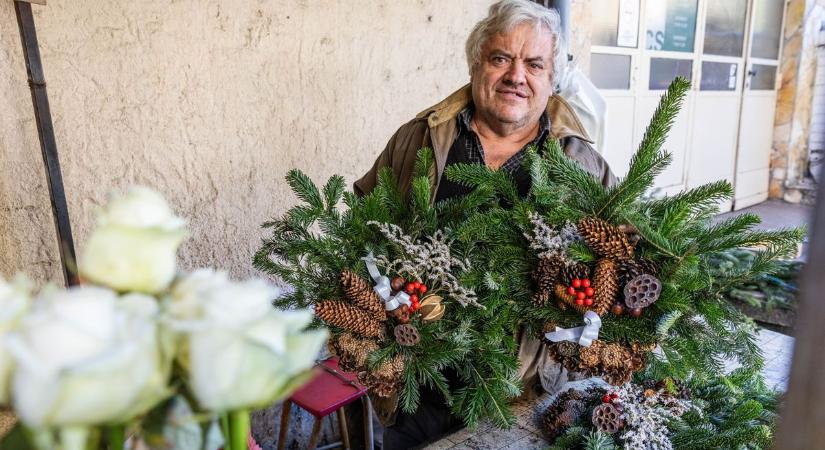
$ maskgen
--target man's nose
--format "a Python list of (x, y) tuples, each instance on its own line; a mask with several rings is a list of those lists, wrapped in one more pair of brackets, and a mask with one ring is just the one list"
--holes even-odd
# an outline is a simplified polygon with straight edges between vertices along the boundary
[(524, 84), (526, 81), (525, 76), (526, 72), (523, 63), (518, 60), (514, 59), (511, 63), (505, 75), (504, 81), (512, 84), (517, 85)]

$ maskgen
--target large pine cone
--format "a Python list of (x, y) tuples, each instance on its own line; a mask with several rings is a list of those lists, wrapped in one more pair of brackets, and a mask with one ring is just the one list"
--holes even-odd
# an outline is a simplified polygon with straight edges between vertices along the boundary
[(560, 258), (556, 257), (547, 257), (539, 259), (537, 267), (533, 270), (532, 277), (540, 291), (552, 290), (560, 271), (564, 264)]
[(401, 385), (404, 368), (404, 362), (403, 355), (399, 354), (391, 359), (385, 361), (374, 370), (371, 371), (367, 370), (359, 375), (359, 381), (370, 389), (377, 396), (385, 398), (393, 396), (397, 392)]
[(579, 420), (585, 411), (586, 407), (584, 400), (585, 396), (583, 392), (571, 388), (567, 391), (560, 393), (553, 402), (543, 414), (542, 419), (543, 430), (548, 434), (551, 440), (561, 434), (564, 430), (572, 425)]
[(349, 333), (344, 333), (330, 340), (333, 352), (339, 357), (339, 364), (342, 369), (348, 372), (358, 372), (364, 370), (369, 354), (379, 349), (378, 344), (372, 339), (363, 338)]
[(578, 230), (584, 239), (586, 243), (596, 254), (599, 258), (609, 258), (622, 260), (632, 258), (634, 251), (634, 246), (627, 240), (627, 234), (616, 227), (601, 219), (593, 217), (589, 217), (581, 220), (578, 224)]
[(384, 333), (383, 322), (376, 319), (368, 312), (355, 306), (340, 300), (326, 300), (317, 303), (315, 307), (315, 315), (328, 324), (347, 330), (365, 337), (382, 337)]
[(594, 272), (593, 283), (595, 291), (593, 298), (593, 305), (591, 309), (600, 316), (604, 315), (611, 308), (614, 303), (619, 290), (617, 264), (615, 260), (604, 258), (597, 261), (596, 268)]
[(340, 277), (340, 281), (346, 296), (352, 303), (373, 315), (374, 318), (382, 321), (385, 316), (385, 308), (383, 302), (374, 290), (368, 281), (365, 280), (352, 271), (344, 270)]

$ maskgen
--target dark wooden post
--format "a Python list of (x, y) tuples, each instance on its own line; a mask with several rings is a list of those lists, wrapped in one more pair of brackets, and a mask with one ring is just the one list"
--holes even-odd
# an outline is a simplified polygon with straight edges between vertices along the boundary
[(78, 278), (74, 269), (76, 259), (69, 217), (55, 139), (45, 80), (31, 7), (27, 1), (15, 0), (15, 9), (26, 65), (43, 160), (45, 165), (51, 203), (58, 240), (58, 247), (66, 285), (78, 285)]
[(825, 339), (825, 182), (820, 182), (818, 189), (817, 206), (814, 211), (813, 228), (809, 234), (811, 238), (808, 262), (805, 266), (800, 283), (801, 297), (795, 328), (795, 345), (786, 403), (782, 409), (776, 449), (785, 450), (806, 450), (825, 449), (825, 354), (822, 347)]

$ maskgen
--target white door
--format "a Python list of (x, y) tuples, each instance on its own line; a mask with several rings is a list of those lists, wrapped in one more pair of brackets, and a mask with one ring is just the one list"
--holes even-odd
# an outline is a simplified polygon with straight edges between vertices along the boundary
[[(626, 173), (629, 161), (643, 137), (650, 119), (663, 93), (677, 75), (692, 80), (692, 87), (663, 147), (674, 156), (672, 165), (656, 179), (654, 195), (669, 194), (719, 180), (726, 180), (734, 186), (736, 207), (741, 207), (763, 200), (767, 195), (768, 170), (776, 95), (775, 85), (782, 25), (783, 0), (591, 0), (593, 17), (590, 76), (607, 100), (607, 137), (598, 147), (618, 177)], [(721, 210), (731, 210), (734, 200), (721, 205)]]
[(741, 116), (736, 165), (734, 209), (740, 209), (764, 201), (768, 196), (770, 155), (771, 154), (776, 100), (778, 62), (781, 48), (781, 34), (785, 5), (785, 0), (754, 0), (752, 8), (750, 24), (750, 37), (746, 63), (746, 73), (741, 104)]
[[(688, 187), (692, 188), (711, 182), (722, 180), (735, 184), (737, 138), (739, 134), (740, 110), (744, 62), (748, 0), (703, 1), (701, 15), (699, 41), (701, 51), (698, 61), (699, 77), (695, 112), (691, 126), (692, 141), (688, 171)], [(723, 210), (730, 210), (732, 202), (721, 205)]]

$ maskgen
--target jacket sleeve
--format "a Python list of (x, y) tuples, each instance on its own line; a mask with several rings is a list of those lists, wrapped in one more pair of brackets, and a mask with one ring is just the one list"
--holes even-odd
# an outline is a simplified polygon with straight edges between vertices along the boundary
[(617, 181), (608, 164), (602, 156), (587, 142), (581, 139), (574, 137), (569, 137), (562, 140), (562, 144), (565, 154), (572, 159), (577, 161), (581, 166), (601, 182), (604, 186), (609, 187), (615, 185)]
[(403, 128), (403, 126), (391, 137), (384, 149), (378, 156), (370, 170), (353, 184), (354, 193), (359, 196), (363, 196), (371, 192), (377, 184), (377, 180), (378, 174), (381, 168), (391, 166), (392, 159), (397, 139)]
[(390, 167), (398, 179), (402, 192), (406, 192), (409, 187), (418, 149), (425, 145), (427, 125), (426, 120), (414, 119), (399, 128), (389, 141), (368, 172), (354, 183), (353, 188), (356, 195), (362, 196), (371, 192), (377, 184), (379, 171), (385, 167)]

